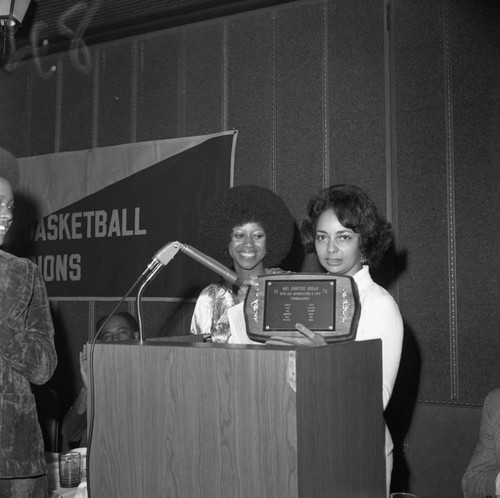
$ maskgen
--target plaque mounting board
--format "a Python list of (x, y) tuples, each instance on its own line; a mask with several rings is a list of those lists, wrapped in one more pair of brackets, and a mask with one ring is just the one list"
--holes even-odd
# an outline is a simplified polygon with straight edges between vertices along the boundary
[(327, 342), (346, 341), (355, 339), (360, 309), (357, 288), (352, 277), (326, 274), (301, 274), (286, 273), (286, 274), (258, 276), (256, 285), (249, 286), (244, 305), (244, 309), (248, 337), (253, 340), (264, 342), (272, 336), (291, 337), (302, 337), (295, 327), (295, 323), (301, 323), (324, 337)]

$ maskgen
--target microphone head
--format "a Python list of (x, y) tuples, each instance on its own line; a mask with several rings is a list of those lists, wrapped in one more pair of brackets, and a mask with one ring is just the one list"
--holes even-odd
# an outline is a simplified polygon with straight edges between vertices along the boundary
[(176, 241), (168, 243), (164, 246), (154, 255), (153, 260), (159, 261), (163, 266), (167, 265), (179, 251), (181, 248), (181, 244)]

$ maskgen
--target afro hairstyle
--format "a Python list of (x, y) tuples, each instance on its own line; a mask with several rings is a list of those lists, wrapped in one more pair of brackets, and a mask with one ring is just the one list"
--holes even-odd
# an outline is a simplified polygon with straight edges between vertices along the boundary
[(282, 262), (290, 251), (294, 234), (295, 222), (284, 201), (277, 195), (269, 189), (254, 185), (241, 185), (220, 192), (212, 199), (206, 205), (201, 216), (199, 231), (200, 243), (204, 252), (227, 266), (232, 266), (232, 260), (228, 252), (228, 248), (233, 228), (250, 222), (260, 223), (266, 234), (266, 255), (263, 263), (268, 267), (273, 267)]
[(13, 189), (16, 187), (19, 181), (19, 169), (18, 162), (15, 156), (5, 149), (0, 146), (0, 177), (8, 181)]

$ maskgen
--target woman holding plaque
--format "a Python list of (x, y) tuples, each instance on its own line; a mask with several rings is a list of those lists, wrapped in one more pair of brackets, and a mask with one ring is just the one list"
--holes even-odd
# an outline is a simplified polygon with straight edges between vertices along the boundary
[(242, 185), (221, 192), (205, 206), (200, 226), (200, 239), (204, 252), (227, 266), (232, 267), (239, 278), (240, 286), (232, 286), (226, 282), (213, 283), (203, 289), (197, 301), (191, 323), (191, 333), (205, 335), (207, 340), (220, 343), (252, 343), (243, 331), (245, 327), (234, 327), (231, 331), (230, 320), (243, 317), (242, 311), (230, 310), (243, 302), (249, 283), (253, 277), (266, 274), (283, 273), (281, 269), (275, 266), (282, 262), (291, 249), (294, 230), (294, 221), (283, 200), (269, 189), (252, 185)]
[[(354, 185), (335, 185), (320, 191), (309, 203), (301, 228), (301, 232), (306, 251), (311, 253), (315, 252), (321, 265), (328, 273), (352, 277), (357, 285), (361, 309), (356, 336), (356, 341), (382, 339), (383, 408), (386, 408), (392, 393), (398, 370), (402, 350), (403, 330), (403, 321), (395, 300), (386, 290), (372, 280), (368, 269), (377, 265), (391, 244), (392, 236), (390, 225), (379, 215), (375, 205), (363, 190)], [(325, 339), (301, 324), (296, 324), (296, 329), (304, 336), (299, 338), (283, 338), (273, 337), (269, 343), (278, 344), (313, 345), (326, 344)], [(386, 427), (386, 449), (387, 491), (389, 489), (392, 461), (393, 442)]]

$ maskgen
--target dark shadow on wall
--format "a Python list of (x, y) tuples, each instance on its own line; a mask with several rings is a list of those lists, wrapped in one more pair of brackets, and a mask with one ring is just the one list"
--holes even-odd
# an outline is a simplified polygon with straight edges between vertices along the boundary
[(385, 412), (385, 418), (394, 442), (394, 460), (391, 487), (391, 491), (410, 491), (411, 471), (407, 463), (405, 441), (410, 429), (418, 395), (421, 371), (421, 353), (414, 334), (410, 327), (405, 322), (402, 354), (398, 374), (390, 402)]
[[(393, 466), (391, 485), (391, 491), (410, 491), (411, 470), (408, 465), (406, 456), (405, 443), (411, 424), (417, 400), (421, 374), (421, 352), (414, 333), (404, 319), (404, 310), (400, 310), (403, 317), (404, 327), (404, 333), (402, 351), (399, 369), (392, 395), (384, 415), (394, 443)], [(407, 262), (407, 255), (405, 251), (397, 252), (392, 244), (380, 265), (369, 272), (377, 283), (388, 290), (406, 270)]]
[(289, 252), (285, 258), (281, 263), (279, 267), (286, 271), (297, 272), (301, 271), (301, 269), (304, 263), (305, 255), (304, 250), (301, 239), (300, 231), (297, 223), (294, 223), (294, 231), (291, 248)]
[(68, 332), (56, 312), (52, 309), (52, 315), (55, 332), (55, 345), (58, 358), (58, 364), (55, 372), (47, 384), (47, 387), (53, 389), (57, 394), (64, 412), (72, 405), (78, 393), (81, 380), (79, 364), (75, 365), (72, 359), (70, 345), (68, 341)]
[(406, 251), (397, 251), (393, 242), (385, 254), (378, 266), (374, 268), (370, 268), (370, 273), (374, 281), (386, 289), (390, 289), (392, 285), (396, 282), (405, 271), (407, 266), (407, 255)]

